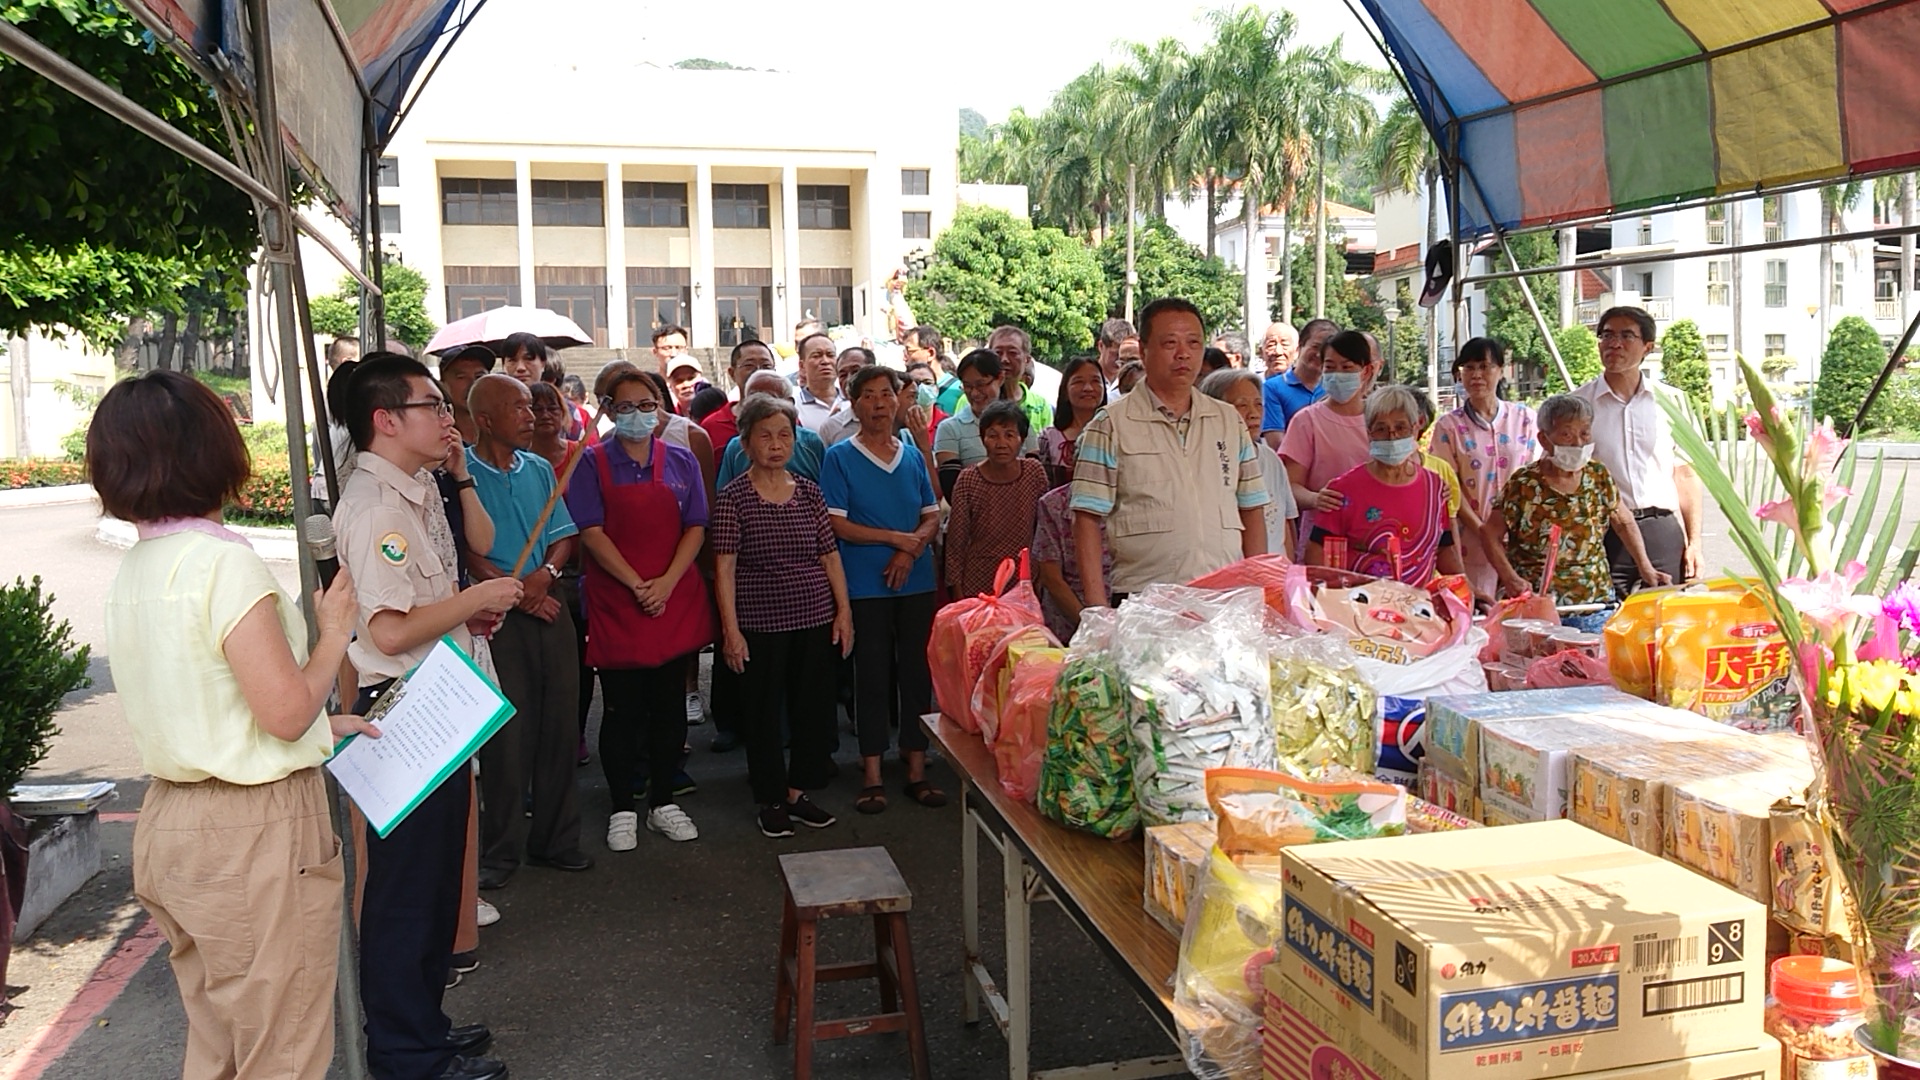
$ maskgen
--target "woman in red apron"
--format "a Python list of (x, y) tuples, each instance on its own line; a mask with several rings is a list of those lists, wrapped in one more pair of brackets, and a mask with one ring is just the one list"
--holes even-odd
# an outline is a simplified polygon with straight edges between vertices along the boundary
[(657, 389), (636, 369), (615, 374), (604, 388), (615, 437), (588, 448), (566, 494), (586, 550), (584, 594), (588, 623), (587, 665), (599, 671), (604, 700), (599, 749), (612, 800), (607, 846), (615, 852), (634, 849), (639, 825), (631, 783), (644, 751), (648, 773), (648, 829), (680, 842), (697, 838), (697, 829), (673, 800), (673, 779), (687, 735), (686, 668), (715, 637), (716, 625), (704, 578), (693, 565), (702, 545), (709, 511), (702, 471), (692, 452), (654, 437), (667, 413)]

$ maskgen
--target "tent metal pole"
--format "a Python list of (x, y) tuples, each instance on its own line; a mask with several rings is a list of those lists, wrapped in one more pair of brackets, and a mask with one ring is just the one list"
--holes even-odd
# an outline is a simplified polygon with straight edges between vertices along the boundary
[[(1546, 321), (1530, 286), (1527, 276), (1515, 277), (1526, 304), (1554, 364), (1563, 380), (1563, 384), (1570, 393), (1575, 387), (1560, 351), (1553, 332)], [(1502, 230), (1495, 228), (1494, 233), (1511, 266), (1519, 267), (1520, 263)]]
[(0, 51), (78, 97), (205, 168), (263, 204), (283, 213), (288, 212), (286, 199), (222, 155), (189, 136), (50, 49), (11, 23), (0, 19)]
[[(314, 347), (308, 334), (304, 351), (300, 344), (305, 317), (304, 286), (293, 283), (299, 267), (297, 235), (289, 217), (263, 212), (261, 226), (278, 318), (278, 351), (289, 448), (289, 469), (296, 520), (304, 523), (312, 511), (306, 463), (307, 444), (301, 386), (302, 355)], [(366, 1069), (360, 1038), (364, 1023), (361, 1013), (355, 944), (352, 938), (352, 896), (343, 888), (340, 939), (336, 965), (336, 1022), (343, 1033), (345, 1072), (349, 1080), (364, 1080)], [(245, 9), (250, 25), (256, 75), (256, 116), (262, 130), (273, 134), (279, 131), (273, 51), (268, 16), (269, 0), (247, 0)], [(288, 203), (284, 146), (278, 137), (262, 139), (265, 169), (282, 208)], [(317, 566), (302, 543), (299, 572), (310, 635), (316, 631), (312, 597), (318, 588)], [(351, 831), (337, 786), (329, 779), (329, 806), (335, 833), (350, 842)]]
[(1909, 322), (1903, 335), (1889, 354), (1887, 359), (1858, 409), (1846, 433), (1850, 435), (1859, 430), (1877, 397), (1883, 390), (1920, 328), (1920, 311)]
[(1920, 223), (1912, 226), (1887, 225), (1872, 229), (1832, 235), (1779, 240), (1731, 246), (1717, 246), (1699, 251), (1654, 253), (1585, 260), (1530, 269), (1491, 272), (1466, 278), (1463, 284), (1482, 284), (1519, 277), (1583, 270), (1591, 270), (1693, 259), (1719, 257), (1804, 247), (1820, 244), (1834, 244), (1920, 234)]

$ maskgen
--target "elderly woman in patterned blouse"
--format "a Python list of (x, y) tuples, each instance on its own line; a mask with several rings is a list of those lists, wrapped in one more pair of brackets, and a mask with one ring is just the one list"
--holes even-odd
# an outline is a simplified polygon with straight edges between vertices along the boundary
[[(795, 821), (817, 829), (834, 824), (836, 818), (810, 801), (804, 790), (823, 787), (831, 777), (836, 715), (835, 674), (854, 644), (851, 608), (837, 542), (822, 491), (813, 481), (788, 471), (798, 426), (795, 406), (781, 397), (752, 393), (742, 404), (736, 418), (750, 468), (717, 492), (709, 537), (716, 557), (715, 584), (723, 632), (722, 660), (742, 678), (745, 702), (740, 724), (762, 833), (770, 838), (793, 837)], [(791, 739), (784, 755), (780, 718), (783, 700), (787, 707)]]
[(1610, 520), (1637, 564), (1644, 585), (1670, 584), (1671, 578), (1653, 567), (1635, 522), (1606, 467), (1592, 459), (1592, 407), (1585, 399), (1565, 394), (1547, 399), (1538, 410), (1538, 432), (1545, 456), (1517, 470), (1495, 500), (1481, 534), (1504, 594), (1517, 595), (1539, 586), (1551, 550), (1553, 526), (1561, 529), (1549, 590), (1560, 605), (1603, 605), (1599, 610), (1566, 617), (1566, 624), (1580, 629), (1598, 631), (1616, 604), (1604, 542)]

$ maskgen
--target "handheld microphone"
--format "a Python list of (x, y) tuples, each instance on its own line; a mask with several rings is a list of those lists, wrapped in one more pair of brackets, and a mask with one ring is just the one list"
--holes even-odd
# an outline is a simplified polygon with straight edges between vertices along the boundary
[(330, 587), (340, 568), (336, 552), (336, 545), (334, 529), (330, 518), (323, 514), (313, 514), (306, 519), (302, 530), (303, 538), (314, 561), (323, 590)]

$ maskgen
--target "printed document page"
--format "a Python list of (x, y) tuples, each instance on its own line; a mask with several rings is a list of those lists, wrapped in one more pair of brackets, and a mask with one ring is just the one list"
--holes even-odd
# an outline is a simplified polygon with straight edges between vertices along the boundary
[(449, 638), (443, 638), (423, 662), (377, 701), (366, 718), (382, 731), (379, 738), (352, 737), (339, 747), (327, 766), (382, 839), (449, 775), (463, 766), (512, 714), (514, 710), (491, 680)]

